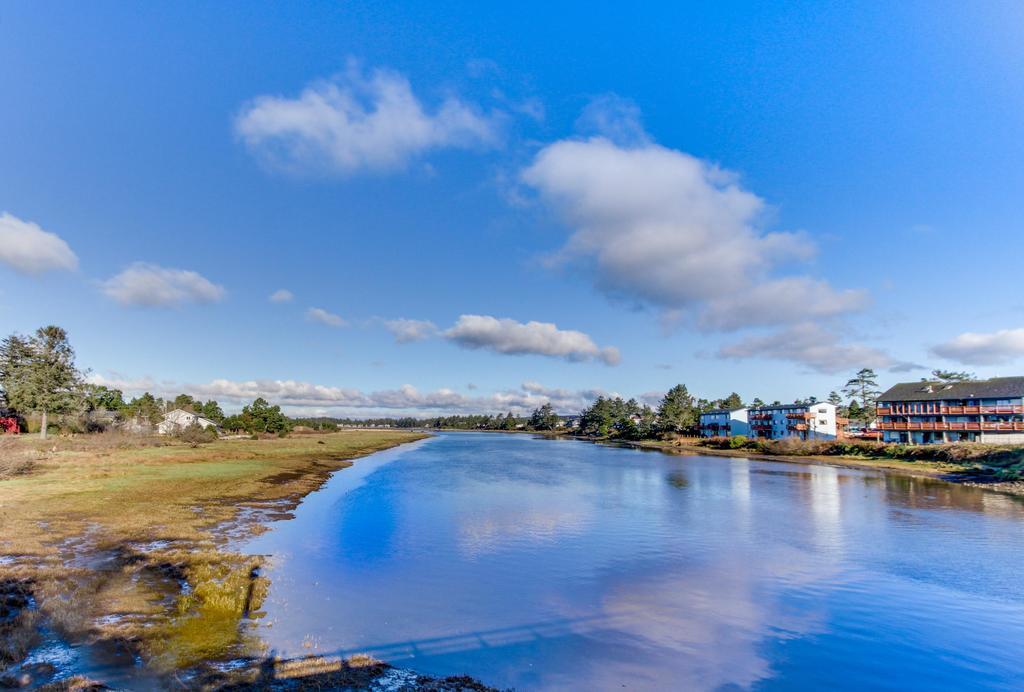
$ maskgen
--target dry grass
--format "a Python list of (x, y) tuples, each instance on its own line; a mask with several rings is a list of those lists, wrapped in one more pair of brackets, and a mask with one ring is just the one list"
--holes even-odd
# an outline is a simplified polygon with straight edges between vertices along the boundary
[(165, 668), (186, 665), (223, 653), (238, 642), (240, 618), (259, 609), (267, 584), (257, 576), (258, 561), (223, 549), (227, 533), (254, 530), (263, 519), (291, 508), (302, 496), (320, 486), (332, 471), (350, 464), (348, 460), (423, 436), (399, 431), (347, 431), (330, 434), (254, 440), (222, 440), (195, 448), (163, 438), (108, 434), (42, 440), (25, 437), (3, 439), (0, 455), (0, 554), (17, 558), (10, 564), (0, 564), (0, 578), (30, 580), (42, 613), (51, 625), (72, 639), (113, 638), (128, 643)]

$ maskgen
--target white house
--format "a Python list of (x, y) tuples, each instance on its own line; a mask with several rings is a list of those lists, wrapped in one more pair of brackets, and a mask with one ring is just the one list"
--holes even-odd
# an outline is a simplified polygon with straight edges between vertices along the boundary
[(750, 432), (748, 421), (748, 408), (738, 408), (736, 409), (716, 409), (700, 414), (700, 433), (702, 437), (729, 437), (737, 435), (749, 436)]
[(837, 417), (836, 406), (826, 401), (810, 404), (788, 404), (758, 407), (749, 409), (749, 423), (752, 434), (756, 437), (772, 439), (783, 439), (789, 437), (795, 437), (806, 440), (833, 440), (841, 436), (844, 420)]
[(165, 414), (162, 421), (158, 424), (157, 428), (158, 434), (169, 434), (196, 424), (200, 425), (202, 428), (217, 427), (215, 422), (198, 414), (182, 409), (176, 409)]

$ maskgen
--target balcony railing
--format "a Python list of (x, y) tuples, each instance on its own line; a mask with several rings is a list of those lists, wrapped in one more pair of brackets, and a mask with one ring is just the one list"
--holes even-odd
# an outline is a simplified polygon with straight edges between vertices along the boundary
[(912, 410), (910, 405), (897, 405), (895, 406), (880, 406), (876, 408), (876, 416), (901, 415), (971, 415), (994, 414), (1024, 414), (1024, 405), (1005, 405), (1001, 406), (989, 405), (961, 406), (921, 406), (921, 410)]
[(881, 430), (898, 431), (980, 431), (1024, 431), (1024, 421), (1011, 421), (961, 422), (881, 422), (877, 423), (877, 428)]
[(808, 424), (799, 423), (795, 424), (791, 424), (786, 427), (792, 431), (797, 431), (802, 432), (808, 430)]
[(804, 420), (810, 420), (814, 418), (814, 413), (810, 412), (806, 412), (802, 413), (789, 413), (785, 416), (789, 419)]

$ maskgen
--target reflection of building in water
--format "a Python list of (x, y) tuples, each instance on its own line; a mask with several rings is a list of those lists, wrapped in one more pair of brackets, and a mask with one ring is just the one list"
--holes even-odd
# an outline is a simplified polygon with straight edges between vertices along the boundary
[(840, 484), (846, 477), (835, 467), (823, 466), (817, 468), (810, 474), (809, 495), (815, 540), (822, 549), (842, 550), (843, 545), (841, 491)]

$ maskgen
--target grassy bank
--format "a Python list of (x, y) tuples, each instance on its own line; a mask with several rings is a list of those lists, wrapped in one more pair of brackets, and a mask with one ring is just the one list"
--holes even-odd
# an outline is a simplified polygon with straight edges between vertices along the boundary
[(415, 433), (380, 430), (253, 440), (221, 440), (195, 448), (160, 438), (96, 435), (64, 439), (4, 438), (0, 444), (0, 616), (0, 671), (13, 664), (39, 636), (37, 625), (44, 624), (71, 642), (88, 641), (100, 647), (141, 656), (157, 669), (169, 670), (246, 649), (256, 643), (245, 641), (239, 626), (244, 617), (257, 617), (266, 589), (258, 559), (231, 553), (224, 548), (228, 538), (257, 531), (263, 521), (287, 513), (304, 495), (320, 486), (333, 471), (351, 464), (353, 458), (424, 437)]
[(733, 438), (680, 438), (636, 442), (637, 446), (685, 452), (731, 456), (759, 457), (782, 460), (815, 461), (835, 465), (894, 470), (913, 473), (948, 477), (954, 479), (1012, 483), (1019, 480), (1024, 470), (1024, 447), (971, 443), (961, 443), (942, 445), (896, 445), (869, 441), (837, 440), (833, 441), (765, 440), (737, 437)]

